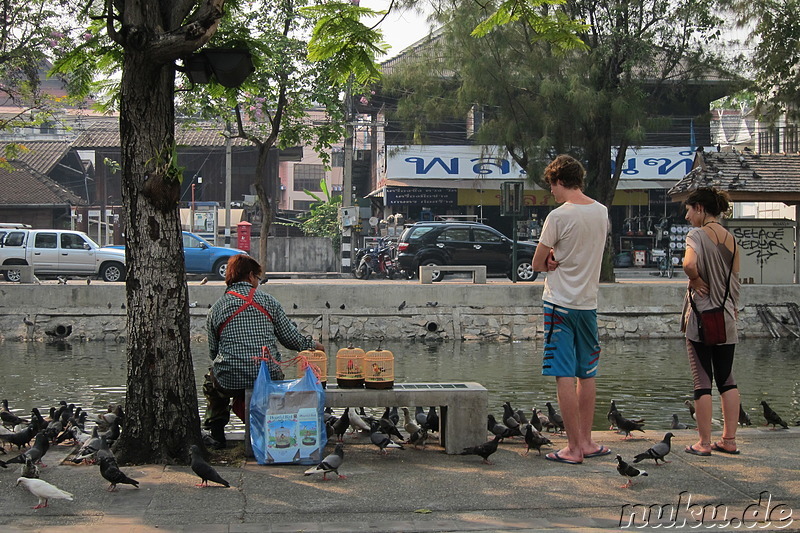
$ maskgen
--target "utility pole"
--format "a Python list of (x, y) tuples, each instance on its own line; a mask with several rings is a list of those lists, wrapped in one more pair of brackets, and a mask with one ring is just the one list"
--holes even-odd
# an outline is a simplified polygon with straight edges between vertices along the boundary
[[(345, 133), (343, 157), (344, 157), (343, 174), (342, 201), (342, 207), (350, 207), (352, 204), (352, 185), (353, 151), (354, 128), (353, 119), (353, 108), (351, 91), (352, 81), (352, 76), (345, 93)], [(352, 250), (352, 228), (349, 226), (343, 226), (342, 230), (341, 249), (341, 273), (350, 273), (352, 268), (351, 260)]]
[(229, 121), (226, 124), (226, 142), (225, 175), (226, 183), (225, 192), (225, 211), (226, 215), (225, 219), (224, 238), (224, 245), (227, 249), (231, 247), (231, 223), (232, 167), (232, 142), (231, 125)]

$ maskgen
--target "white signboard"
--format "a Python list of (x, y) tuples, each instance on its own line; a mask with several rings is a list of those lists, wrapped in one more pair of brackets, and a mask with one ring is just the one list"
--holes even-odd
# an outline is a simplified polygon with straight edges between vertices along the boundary
[[(391, 179), (491, 179), (503, 180), (524, 179), (527, 175), (502, 148), (490, 146), (464, 146), (411, 145), (400, 147), (389, 147), (386, 168), (386, 178)], [(694, 151), (689, 147), (645, 147), (638, 149), (628, 148), (621, 179), (640, 179), (678, 180), (682, 178), (691, 170), (694, 158)], [(613, 170), (616, 153), (610, 155)]]

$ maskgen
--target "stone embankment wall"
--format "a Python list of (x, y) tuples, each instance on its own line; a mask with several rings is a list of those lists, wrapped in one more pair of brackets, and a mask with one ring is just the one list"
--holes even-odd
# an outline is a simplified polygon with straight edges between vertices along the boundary
[[(499, 284), (475, 285), (457, 282), (445, 282), (425, 286), (412, 282), (367, 281), (359, 283), (316, 282), (312, 280), (291, 283), (274, 280), (262, 287), (281, 301), (287, 313), (305, 333), (324, 340), (397, 339), (453, 339), (505, 341), (543, 338), (541, 284)], [(0, 340), (27, 340), (46, 341), (54, 338), (52, 333), (71, 328), (70, 341), (90, 340), (123, 342), (126, 337), (125, 287), (121, 284), (63, 285), (23, 285), (2, 283), (0, 287)], [(601, 338), (623, 339), (680, 337), (679, 324), (685, 285), (673, 283), (622, 283), (601, 285), (598, 314)], [(768, 304), (776, 318), (794, 327), (786, 306), (786, 302), (800, 302), (800, 285), (744, 285), (738, 324), (741, 337), (770, 337), (769, 332), (757, 314), (756, 305)], [(225, 290), (221, 285), (189, 285), (189, 301), (197, 304), (190, 309), (192, 339), (205, 339), (205, 320), (208, 309)], [(777, 326), (782, 336), (792, 336), (784, 326)]]

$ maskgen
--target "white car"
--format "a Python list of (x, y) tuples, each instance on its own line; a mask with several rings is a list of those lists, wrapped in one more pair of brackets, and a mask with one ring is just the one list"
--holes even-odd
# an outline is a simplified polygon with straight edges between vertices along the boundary
[[(64, 275), (75, 276), (98, 276), (107, 282), (124, 281), (126, 275), (125, 254), (123, 250), (101, 247), (83, 232), (67, 230), (39, 229), (13, 229), (6, 232), (0, 243), (0, 265), (6, 267), (16, 265), (32, 265), (35, 274), (46, 276)], [(20, 281), (21, 274), (19, 270), (8, 269), (3, 271), (6, 281)]]

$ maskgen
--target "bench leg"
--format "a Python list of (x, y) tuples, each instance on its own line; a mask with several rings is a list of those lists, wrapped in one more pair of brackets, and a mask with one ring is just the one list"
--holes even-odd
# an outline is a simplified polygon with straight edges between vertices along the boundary
[(473, 284), (486, 284), (486, 269), (476, 269), (473, 273)]
[(447, 454), (458, 454), (466, 447), (479, 445), (487, 441), (487, 432), (486, 427), (488, 412), (488, 391), (461, 397), (455, 402), (448, 406), (442, 406), (440, 419), (441, 429), (440, 435), (441, 443)]

